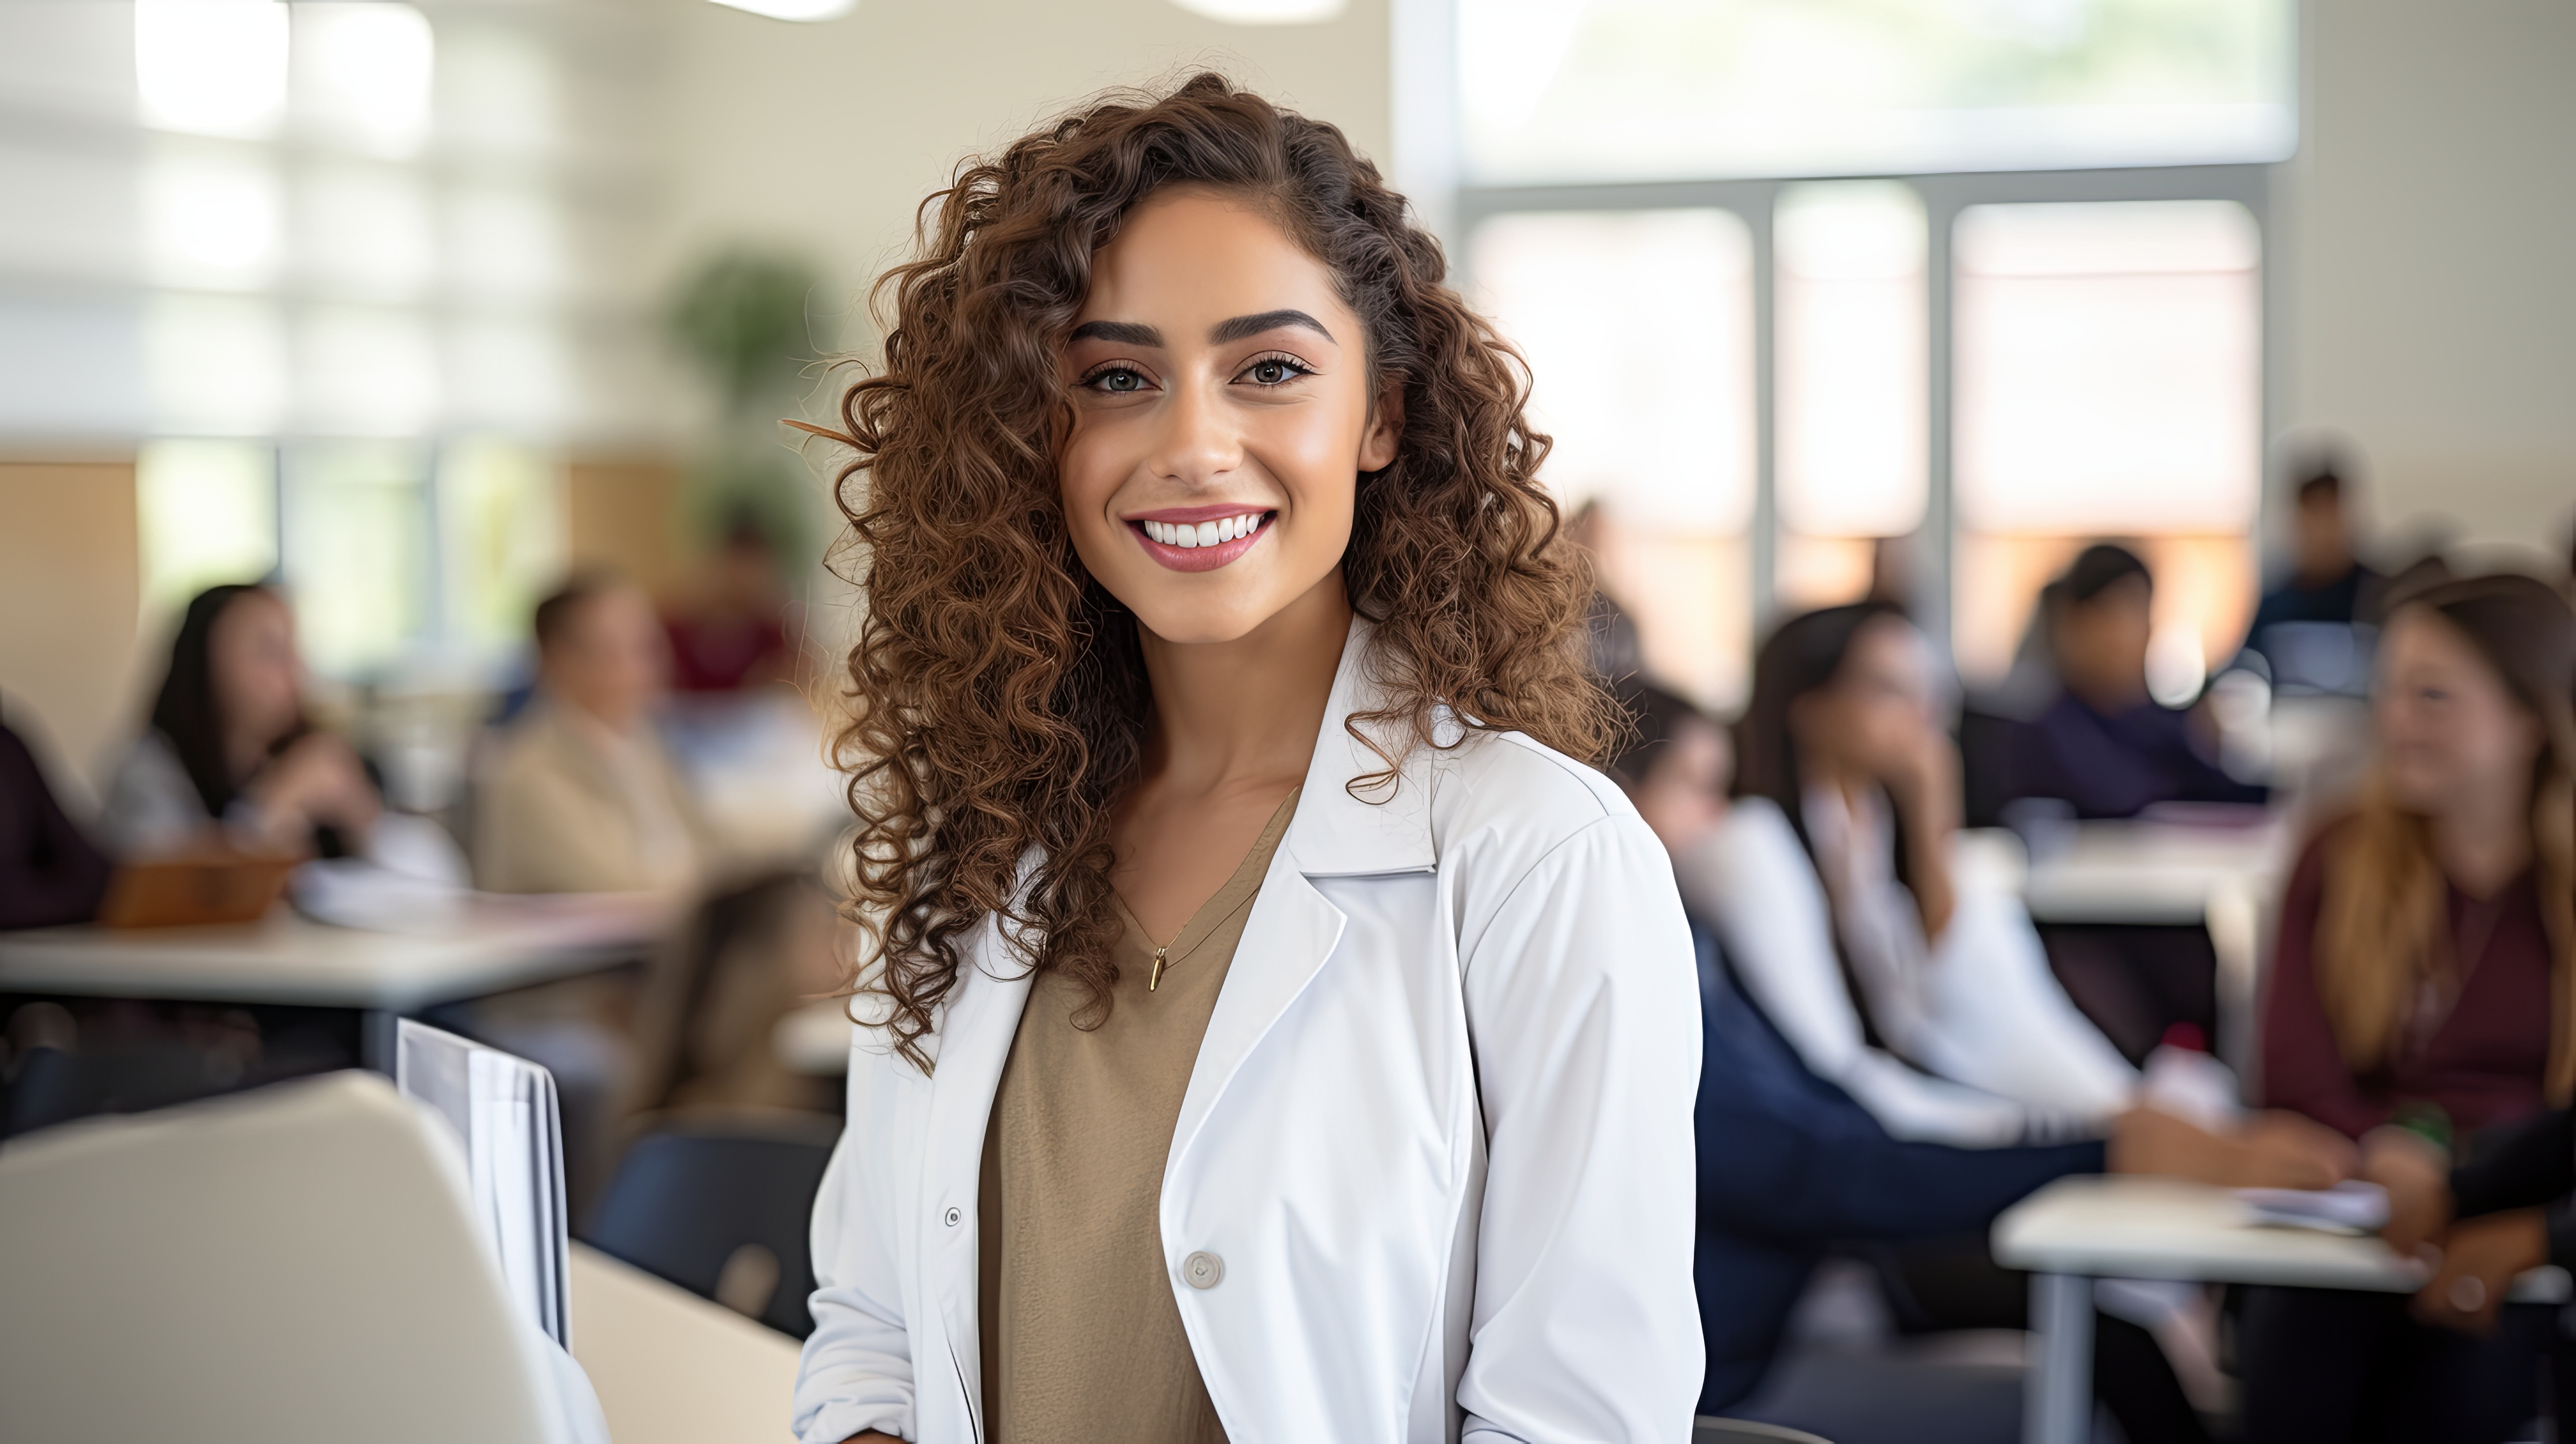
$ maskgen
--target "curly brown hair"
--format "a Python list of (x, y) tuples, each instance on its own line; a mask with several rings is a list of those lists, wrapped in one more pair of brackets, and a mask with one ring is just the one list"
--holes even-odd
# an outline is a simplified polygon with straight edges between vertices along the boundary
[[(1516, 352), (1444, 282), (1442, 250), (1337, 128), (1283, 110), (1211, 73), (1162, 94), (1120, 93), (1091, 103), (986, 159), (968, 161), (920, 208), (915, 258), (882, 276), (873, 293), (881, 314), (892, 301), (881, 366), (846, 389), (833, 439), (857, 453), (837, 476), (850, 575), (866, 611), (848, 663), (853, 715), (835, 740), (855, 814), (853, 909), (874, 952), (848, 984), (853, 995), (879, 997), (895, 1047), (926, 1072), (936, 1010), (956, 985), (975, 928), (1006, 923), (1031, 966), (1083, 984), (1086, 1022), (1106, 1018), (1113, 979), (1112, 805), (1139, 770), (1152, 701), (1132, 616), (1078, 560), (1063, 511), (1053, 450), (1069, 405), (1059, 352), (1087, 295), (1094, 257), (1138, 205), (1165, 186), (1203, 187), (1253, 200), (1329, 272), (1364, 327), (1375, 395), (1401, 386), (1404, 426), (1394, 463), (1360, 477), (1344, 575), (1355, 609), (1374, 624), (1370, 663), (1386, 701), (1351, 727), (1388, 765), (1354, 789), (1393, 787), (1402, 750), (1443, 745), (1434, 728), (1445, 711), (1472, 730), (1517, 731), (1588, 762), (1607, 750), (1618, 716), (1582, 662), (1580, 629), (1590, 576), (1535, 475), (1550, 443), (1526, 424), (1527, 371)], [(1372, 732), (1408, 738), (1392, 756)]]

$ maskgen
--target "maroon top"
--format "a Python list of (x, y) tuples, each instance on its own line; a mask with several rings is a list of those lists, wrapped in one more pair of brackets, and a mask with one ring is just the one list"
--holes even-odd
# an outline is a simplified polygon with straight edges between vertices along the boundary
[(2304, 851), (2288, 885), (2263, 1025), (2262, 1081), (2265, 1106), (2295, 1110), (2356, 1138), (2386, 1121), (2400, 1102), (2430, 1102), (2445, 1111), (2458, 1138), (2541, 1110), (2551, 1035), (2551, 955), (2533, 873), (2527, 869), (2492, 900), (2479, 902), (2452, 886), (2446, 890), (2454, 953), (2469, 970), (2452, 1012), (2420, 1047), (2356, 1079), (2344, 1062), (2315, 986), (2314, 956), (2327, 841), (2338, 829), (2329, 829)]

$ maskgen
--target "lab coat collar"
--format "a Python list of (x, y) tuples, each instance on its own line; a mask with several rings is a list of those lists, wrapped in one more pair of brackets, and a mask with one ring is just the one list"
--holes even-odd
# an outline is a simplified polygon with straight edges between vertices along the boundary
[[(1352, 715), (1385, 705), (1387, 693), (1376, 671), (1383, 663), (1370, 646), (1373, 628), (1365, 619), (1353, 618), (1297, 808), (1280, 848), (1306, 877), (1356, 876), (1432, 869), (1438, 862), (1430, 826), (1429, 791), (1433, 772), (1404, 720), (1370, 725), (1370, 735), (1405, 764), (1393, 779), (1354, 788), (1355, 781), (1386, 770), (1387, 763), (1348, 728)], [(1456, 726), (1444, 713), (1438, 724), (1445, 735)]]

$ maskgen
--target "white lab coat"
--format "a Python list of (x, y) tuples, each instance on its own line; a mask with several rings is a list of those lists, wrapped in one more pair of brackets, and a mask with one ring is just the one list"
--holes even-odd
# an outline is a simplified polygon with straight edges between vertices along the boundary
[[(1233, 1441), (1685, 1441), (1705, 1365), (1691, 1273), (1696, 1193), (1692, 1117), (1701, 1046), (1693, 953), (1666, 854), (1616, 788), (1598, 774), (1518, 735), (1475, 734), (1449, 752), (1414, 751), (1394, 792), (1359, 801), (1343, 785), (1381, 765), (1343, 729), (1346, 717), (1373, 704), (1364, 623), (1347, 644), (1297, 812), (1265, 877), (1191, 1074), (1165, 1170), (1158, 1225), (1175, 1298), (1214, 1407)], [(854, 1036), (846, 1129), (815, 1204), (813, 1318), (796, 1388), (794, 1428), (810, 1444), (876, 1429), (935, 1444), (981, 1441), (977, 1198), (984, 1129), (1030, 986), (1002, 931), (988, 920), (938, 1021), (935, 1076), (925, 1078), (864, 1025)]]

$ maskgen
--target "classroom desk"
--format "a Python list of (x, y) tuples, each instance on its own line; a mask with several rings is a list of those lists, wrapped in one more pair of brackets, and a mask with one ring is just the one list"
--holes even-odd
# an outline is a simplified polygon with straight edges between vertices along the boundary
[[(2036, 1192), (1998, 1217), (1990, 1237), (1996, 1262), (2032, 1273), (2032, 1321), (2035, 1337), (2024, 1415), (2024, 1444), (2080, 1444), (2090, 1435), (2093, 1281), (2106, 1276), (2412, 1293), (2425, 1279), (2420, 1266), (2393, 1255), (2377, 1238), (2256, 1225), (2244, 1203), (2228, 1190), (2171, 1179), (2097, 1176), (2062, 1179)], [(2522, 1275), (2512, 1295), (2518, 1301), (2564, 1303), (2571, 1295), (2565, 1271), (2546, 1266)]]
[(2196, 925), (2205, 921), (2213, 897), (2235, 888), (2268, 889), (2283, 866), (2283, 833), (2275, 821), (2248, 826), (2208, 826), (2146, 821), (2107, 821), (2073, 824), (2066, 846), (2031, 861), (2022, 891), (2033, 920), (2044, 923), (2107, 923), (2157, 925)]
[(361, 1015), (360, 1041), (368, 1067), (388, 1068), (394, 1019), (421, 1009), (593, 971), (639, 955), (671, 918), (667, 901), (639, 895), (507, 896), (475, 893), (432, 931), (396, 933), (343, 928), (311, 921), (280, 907), (258, 923), (224, 927), (120, 930), (81, 925), (0, 933), (0, 993), (293, 1005), (355, 1010)]
[(2247, 1078), (2254, 1063), (2257, 996), (2266, 917), (2289, 868), (2294, 837), (2277, 817), (2248, 826), (2217, 826), (2158, 821), (2097, 821), (2069, 825), (2066, 844), (2029, 863), (2019, 882), (2024, 902), (2035, 924), (2205, 927), (2214, 953), (2218, 1036), (2211, 1041), (2219, 1056)]
[(568, 1263), (572, 1353), (590, 1377), (616, 1444), (779, 1444), (792, 1439), (789, 1424), (800, 1348), (793, 1339), (574, 1241)]

